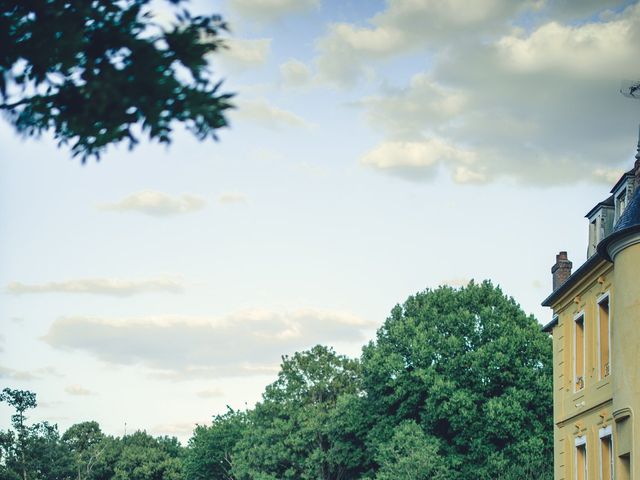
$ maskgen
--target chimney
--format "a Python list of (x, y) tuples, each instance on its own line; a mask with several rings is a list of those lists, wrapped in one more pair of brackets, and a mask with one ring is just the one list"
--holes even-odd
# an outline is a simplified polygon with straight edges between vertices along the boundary
[(561, 251), (556, 257), (556, 263), (552, 266), (551, 271), (553, 279), (553, 291), (557, 290), (568, 278), (571, 274), (572, 266), (572, 262), (568, 260), (567, 253), (566, 251)]

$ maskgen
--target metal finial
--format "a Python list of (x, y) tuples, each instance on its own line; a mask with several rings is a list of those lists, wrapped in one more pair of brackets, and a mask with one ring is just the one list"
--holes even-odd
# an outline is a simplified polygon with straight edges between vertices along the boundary
[(635, 156), (635, 157), (639, 162), (640, 160), (640, 125), (639, 128), (639, 132), (638, 139), (637, 152)]
[(635, 157), (636, 160), (634, 164), (635, 188), (640, 188), (640, 126), (639, 129), (639, 136), (637, 150)]
[(640, 81), (637, 80), (633, 81), (628, 81), (628, 80), (621, 83), (620, 93), (626, 97), (636, 99), (640, 99)]

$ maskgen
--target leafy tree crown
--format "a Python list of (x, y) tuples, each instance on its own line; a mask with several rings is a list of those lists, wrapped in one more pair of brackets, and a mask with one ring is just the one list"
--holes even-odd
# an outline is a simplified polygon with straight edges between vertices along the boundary
[(218, 15), (191, 15), (182, 5), (186, 0), (169, 0), (177, 12), (169, 27), (154, 20), (151, 0), (0, 0), (0, 109), (20, 133), (31, 137), (50, 130), (60, 144), (70, 143), (73, 156), (80, 156), (83, 161), (92, 156), (98, 158), (108, 146), (125, 141), (133, 149), (143, 131), (150, 139), (170, 144), (175, 124), (182, 124), (199, 139), (216, 138), (216, 130), (228, 124), (224, 114), (230, 106), (231, 94), (220, 93), (220, 83), (214, 83), (208, 63), (209, 55), (223, 46), (219, 34), (228, 27)]

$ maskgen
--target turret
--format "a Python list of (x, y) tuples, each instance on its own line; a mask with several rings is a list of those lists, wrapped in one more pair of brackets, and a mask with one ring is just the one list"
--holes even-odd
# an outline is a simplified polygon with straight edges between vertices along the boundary
[(613, 380), (613, 415), (616, 425), (617, 439), (616, 464), (619, 478), (640, 478), (640, 438), (636, 438), (637, 434), (637, 417), (640, 413), (640, 370), (638, 366), (640, 337), (640, 173), (640, 140), (632, 177), (627, 179), (627, 188), (633, 188), (633, 194), (614, 225), (613, 232), (598, 245), (598, 254), (614, 263), (613, 282), (616, 286), (612, 301), (613, 320), (611, 325), (612, 361), (612, 369), (615, 373)]

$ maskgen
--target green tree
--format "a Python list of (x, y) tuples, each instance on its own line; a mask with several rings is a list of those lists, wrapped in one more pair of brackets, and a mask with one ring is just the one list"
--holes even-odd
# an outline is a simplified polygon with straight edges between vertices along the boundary
[(209, 480), (213, 479), (228, 480), (234, 480), (232, 472), (233, 462), (232, 452), (241, 438), (246, 427), (246, 413), (230, 409), (226, 414), (215, 416), (210, 426), (198, 425), (194, 431), (193, 437), (190, 439), (184, 463), (185, 478), (189, 480)]
[(36, 407), (37, 403), (35, 393), (24, 390), (13, 389), (6, 387), (0, 394), (0, 401), (5, 402), (15, 409), (15, 414), (12, 415), (11, 422), (15, 432), (9, 432), (4, 435), (3, 445), (5, 448), (4, 458), (6, 459), (5, 466), (9, 469), (13, 462), (14, 468), (19, 471), (23, 480), (27, 479), (26, 443), (28, 435), (28, 429), (25, 424), (26, 419), (25, 412)]
[(0, 479), (7, 480), (69, 480), (73, 475), (73, 461), (70, 450), (61, 441), (57, 426), (44, 422), (27, 425), (25, 412), (37, 406), (36, 395), (29, 391), (5, 388), (0, 395), (0, 401), (6, 402), (16, 410), (12, 418), (13, 431), (4, 432), (0, 433), (0, 446), (2, 450), (0, 466)]
[(15, 409), (16, 413), (12, 417), (11, 421), (14, 428), (18, 431), (22, 431), (25, 427), (26, 418), (25, 413), (27, 410), (35, 408), (37, 405), (36, 397), (35, 393), (28, 391), (8, 388), (4, 388), (0, 396), (0, 402), (5, 402)]
[(98, 423), (94, 421), (89, 421), (73, 425), (62, 435), (62, 440), (68, 447), (73, 456), (78, 480), (85, 480), (89, 478), (94, 467), (106, 448), (105, 436), (102, 432)]
[(119, 454), (114, 464), (114, 471), (113, 480), (182, 480), (182, 460), (184, 452), (177, 439), (170, 437), (161, 437), (155, 438), (144, 432), (138, 431), (130, 435), (123, 437), (118, 441), (120, 449)]
[(181, 123), (199, 139), (216, 138), (216, 130), (227, 125), (224, 111), (230, 108), (231, 95), (219, 92), (220, 83), (214, 83), (208, 63), (208, 55), (221, 47), (219, 32), (227, 27), (218, 15), (193, 16), (182, 6), (186, 0), (168, 0), (178, 11), (170, 27), (159, 25), (153, 20), (151, 0), (28, 0), (0, 0), (0, 109), (19, 133), (30, 136), (51, 130), (59, 144), (71, 143), (71, 153), (84, 161), (90, 156), (99, 157), (107, 146), (125, 141), (131, 149), (138, 143), (140, 132), (162, 143), (170, 143), (175, 125)]
[(69, 449), (61, 440), (57, 425), (53, 425), (46, 422), (39, 422), (30, 427), (24, 441), (26, 476), (29, 480), (71, 480), (74, 475), (73, 457)]
[(451, 479), (488, 479), (509, 478), (527, 480), (552, 479), (552, 366), (551, 343), (534, 318), (525, 314), (512, 298), (507, 298), (500, 289), (486, 281), (481, 284), (472, 283), (461, 289), (446, 287), (422, 292), (410, 297), (402, 306), (396, 306), (377, 334), (377, 339), (362, 350), (363, 382), (365, 392), (362, 423), (368, 432), (366, 442), (372, 455), (379, 458), (398, 433), (397, 427), (407, 421), (414, 421), (429, 439), (436, 439)]
[(317, 346), (309, 351), (297, 353), (291, 357), (284, 357), (277, 381), (267, 387), (262, 400), (248, 416), (248, 425), (241, 440), (237, 443), (233, 461), (233, 473), (237, 479), (273, 480), (296, 479), (339, 479), (354, 478), (349, 469), (350, 465), (345, 460), (341, 446), (334, 444), (329, 426), (332, 413), (341, 395), (357, 393), (360, 389), (359, 361), (335, 354), (331, 348)]
[(112, 480), (115, 475), (115, 469), (122, 452), (123, 447), (119, 438), (115, 438), (111, 436), (105, 436), (97, 446), (98, 454), (94, 456), (91, 468), (87, 470), (85, 465), (76, 463), (76, 471), (79, 470), (81, 475), (87, 474), (87, 480)]
[(406, 421), (395, 428), (390, 441), (380, 446), (376, 459), (380, 467), (376, 475), (376, 480), (447, 480), (452, 477), (446, 466), (445, 460), (439, 453), (439, 443), (437, 439), (427, 436), (421, 428), (414, 421)]

